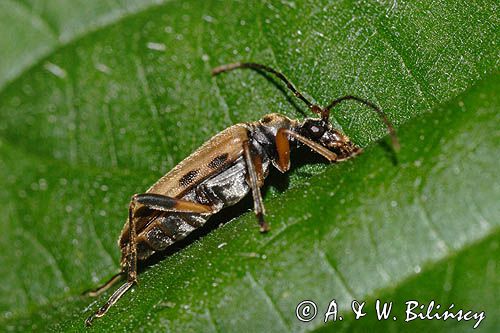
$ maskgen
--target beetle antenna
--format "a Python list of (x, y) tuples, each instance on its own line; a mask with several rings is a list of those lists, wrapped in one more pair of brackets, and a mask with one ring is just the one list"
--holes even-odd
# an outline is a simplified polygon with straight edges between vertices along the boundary
[(380, 117), (386, 126), (390, 134), (393, 146), (396, 151), (399, 151), (400, 147), (399, 141), (397, 137), (396, 132), (394, 128), (388, 119), (386, 115), (378, 106), (373, 103), (369, 101), (356, 96), (350, 95), (345, 96), (341, 97), (334, 100), (326, 107), (322, 109), (322, 117), (324, 120), (328, 120), (331, 109), (340, 103), (344, 101), (350, 100), (354, 100), (363, 104), (373, 109)]
[(258, 71), (263, 71), (268, 72), (274, 75), (286, 84), (286, 85), (294, 94), (298, 98), (303, 101), (312, 112), (320, 115), (325, 122), (329, 120), (330, 111), (333, 107), (342, 102), (348, 100), (354, 100), (363, 104), (371, 108), (376, 112), (377, 112), (386, 126), (391, 136), (392, 143), (395, 150), (399, 151), (400, 145), (394, 128), (387, 118), (384, 112), (376, 105), (369, 101), (353, 95), (349, 95), (338, 98), (334, 100), (326, 107), (322, 108), (317, 105), (312, 103), (300, 93), (290, 81), (281, 73), (268, 66), (257, 63), (247, 62), (238, 62), (219, 66), (212, 70), (212, 76), (214, 76), (224, 72), (228, 72), (240, 68), (249, 68)]
[(281, 73), (268, 66), (256, 63), (246, 62), (242, 63), (238, 62), (219, 66), (212, 70), (212, 76), (218, 75), (218, 74), (240, 68), (248, 68), (253, 69), (257, 71), (263, 71), (268, 72), (274, 75), (286, 84), (286, 85), (293, 93), (296, 97), (303, 101), (312, 112), (318, 114), (322, 115), (322, 109), (317, 105), (312, 103), (298, 91), (292, 83)]

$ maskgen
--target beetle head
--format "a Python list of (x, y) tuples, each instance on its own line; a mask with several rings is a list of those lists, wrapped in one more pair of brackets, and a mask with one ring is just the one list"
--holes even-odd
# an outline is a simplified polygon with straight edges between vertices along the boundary
[(339, 160), (353, 156), (361, 152), (361, 148), (357, 146), (343, 133), (339, 130), (335, 129), (330, 123), (330, 122), (323, 119), (308, 118), (301, 124), (299, 133), (305, 137), (317, 143), (338, 155)]

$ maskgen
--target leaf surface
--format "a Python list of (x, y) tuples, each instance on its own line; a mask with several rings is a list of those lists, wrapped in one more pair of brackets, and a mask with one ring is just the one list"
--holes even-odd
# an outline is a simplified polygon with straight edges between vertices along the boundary
[[(284, 72), (301, 90), (322, 106), (342, 94), (360, 95), (380, 105), (397, 127), (402, 147), (396, 156), (389, 150), (384, 127), (371, 111), (350, 102), (338, 108), (333, 121), (367, 151), (352, 161), (330, 165), (306, 151), (293, 152), (293, 169), (288, 175), (270, 174), (265, 190), (265, 203), (272, 232), (260, 235), (248, 200), (212, 219), (212, 232), (209, 227), (179, 251), (151, 265), (140, 274), (140, 285), (120, 301), (92, 330), (249, 331), (362, 330), (373, 324), (385, 329), (470, 329), (472, 322), (439, 321), (405, 323), (402, 317), (395, 322), (375, 322), (374, 314), (356, 322), (348, 310), (352, 299), (367, 300), (369, 308), (380, 297), (401, 304), (408, 299), (431, 299), (488, 314), (481, 327), (492, 330), (500, 324), (493, 314), (499, 308), (498, 261), (500, 185), (496, 176), (500, 139), (498, 128), (498, 32), (494, 1), (472, 2), (315, 2), (258, 3), (220, 2), (91, 1), (81, 2), (10, 0), (0, 3), (0, 157), (0, 197), (3, 203), (0, 269), (0, 325), (12, 331), (84, 331), (83, 321), (109, 294), (94, 301), (78, 294), (103, 281), (117, 271), (119, 258), (116, 240), (125, 220), (129, 196), (142, 191), (211, 136), (233, 123), (257, 120), (267, 113), (280, 112), (296, 119), (305, 108), (278, 83), (248, 70), (210, 77), (211, 68), (224, 63), (249, 60), (268, 64)], [(345, 314), (344, 322), (324, 324), (320, 315), (307, 325), (295, 319), (295, 307), (302, 299), (314, 299), (322, 312), (334, 297)]]

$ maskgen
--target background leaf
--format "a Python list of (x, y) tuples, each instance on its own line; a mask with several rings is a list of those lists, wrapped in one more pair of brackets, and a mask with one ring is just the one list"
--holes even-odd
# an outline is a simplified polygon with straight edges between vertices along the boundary
[[(339, 108), (334, 122), (362, 146), (369, 146), (365, 154), (349, 162), (329, 166), (307, 151), (294, 153), (295, 168), (287, 175), (271, 174), (264, 198), (273, 232), (260, 236), (248, 200), (212, 220), (212, 228), (223, 222), (233, 221), (187, 244), (183, 250), (153, 264), (140, 275), (140, 286), (123, 298), (92, 330), (248, 331), (359, 330), (375, 325), (381, 329), (470, 330), (472, 322), (375, 322), (374, 315), (357, 322), (346, 311), (352, 299), (369, 300), (369, 307), (378, 298), (392, 300), (400, 306), (406, 299), (430, 300), (487, 313), (481, 329), (494, 331), (500, 324), (494, 314), (499, 308), (498, 232), (500, 187), (496, 175), (498, 156), (498, 20), (494, 1), (474, 2), (318, 2), (246, 3), (232, 2), (86, 1), (7, 0), (0, 4), (0, 179), (3, 206), (1, 249), (0, 325), (11, 331), (83, 330), (83, 321), (108, 295), (93, 301), (78, 294), (104, 280), (117, 270), (119, 255), (116, 245), (131, 194), (142, 191), (213, 134), (234, 123), (255, 120), (272, 111), (295, 117), (303, 107), (261, 75), (244, 70), (211, 79), (209, 70), (219, 64), (249, 59), (277, 67), (320, 105), (341, 94), (359, 94), (379, 104), (398, 127), (402, 148), (395, 165), (386, 141), (375, 144), (386, 133), (374, 114), (352, 103)], [(324, 325), (320, 317), (305, 325), (294, 318), (295, 306), (301, 299), (313, 299), (323, 308), (334, 297), (345, 312), (345, 321)]]

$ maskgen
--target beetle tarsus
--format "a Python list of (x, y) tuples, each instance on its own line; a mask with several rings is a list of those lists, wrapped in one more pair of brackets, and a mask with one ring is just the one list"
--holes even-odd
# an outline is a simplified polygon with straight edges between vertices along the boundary
[(104, 305), (97, 311), (92, 315), (85, 320), (86, 327), (87, 326), (91, 326), (95, 318), (99, 318), (105, 315), (109, 308), (115, 304), (136, 282), (136, 280), (132, 281), (128, 281), (121, 286), (115, 291)]
[(271, 230), (270, 229), (270, 228), (266, 221), (265, 222), (263, 214), (257, 214), (258, 221), (260, 226), (260, 232), (262, 233), (266, 233)]

